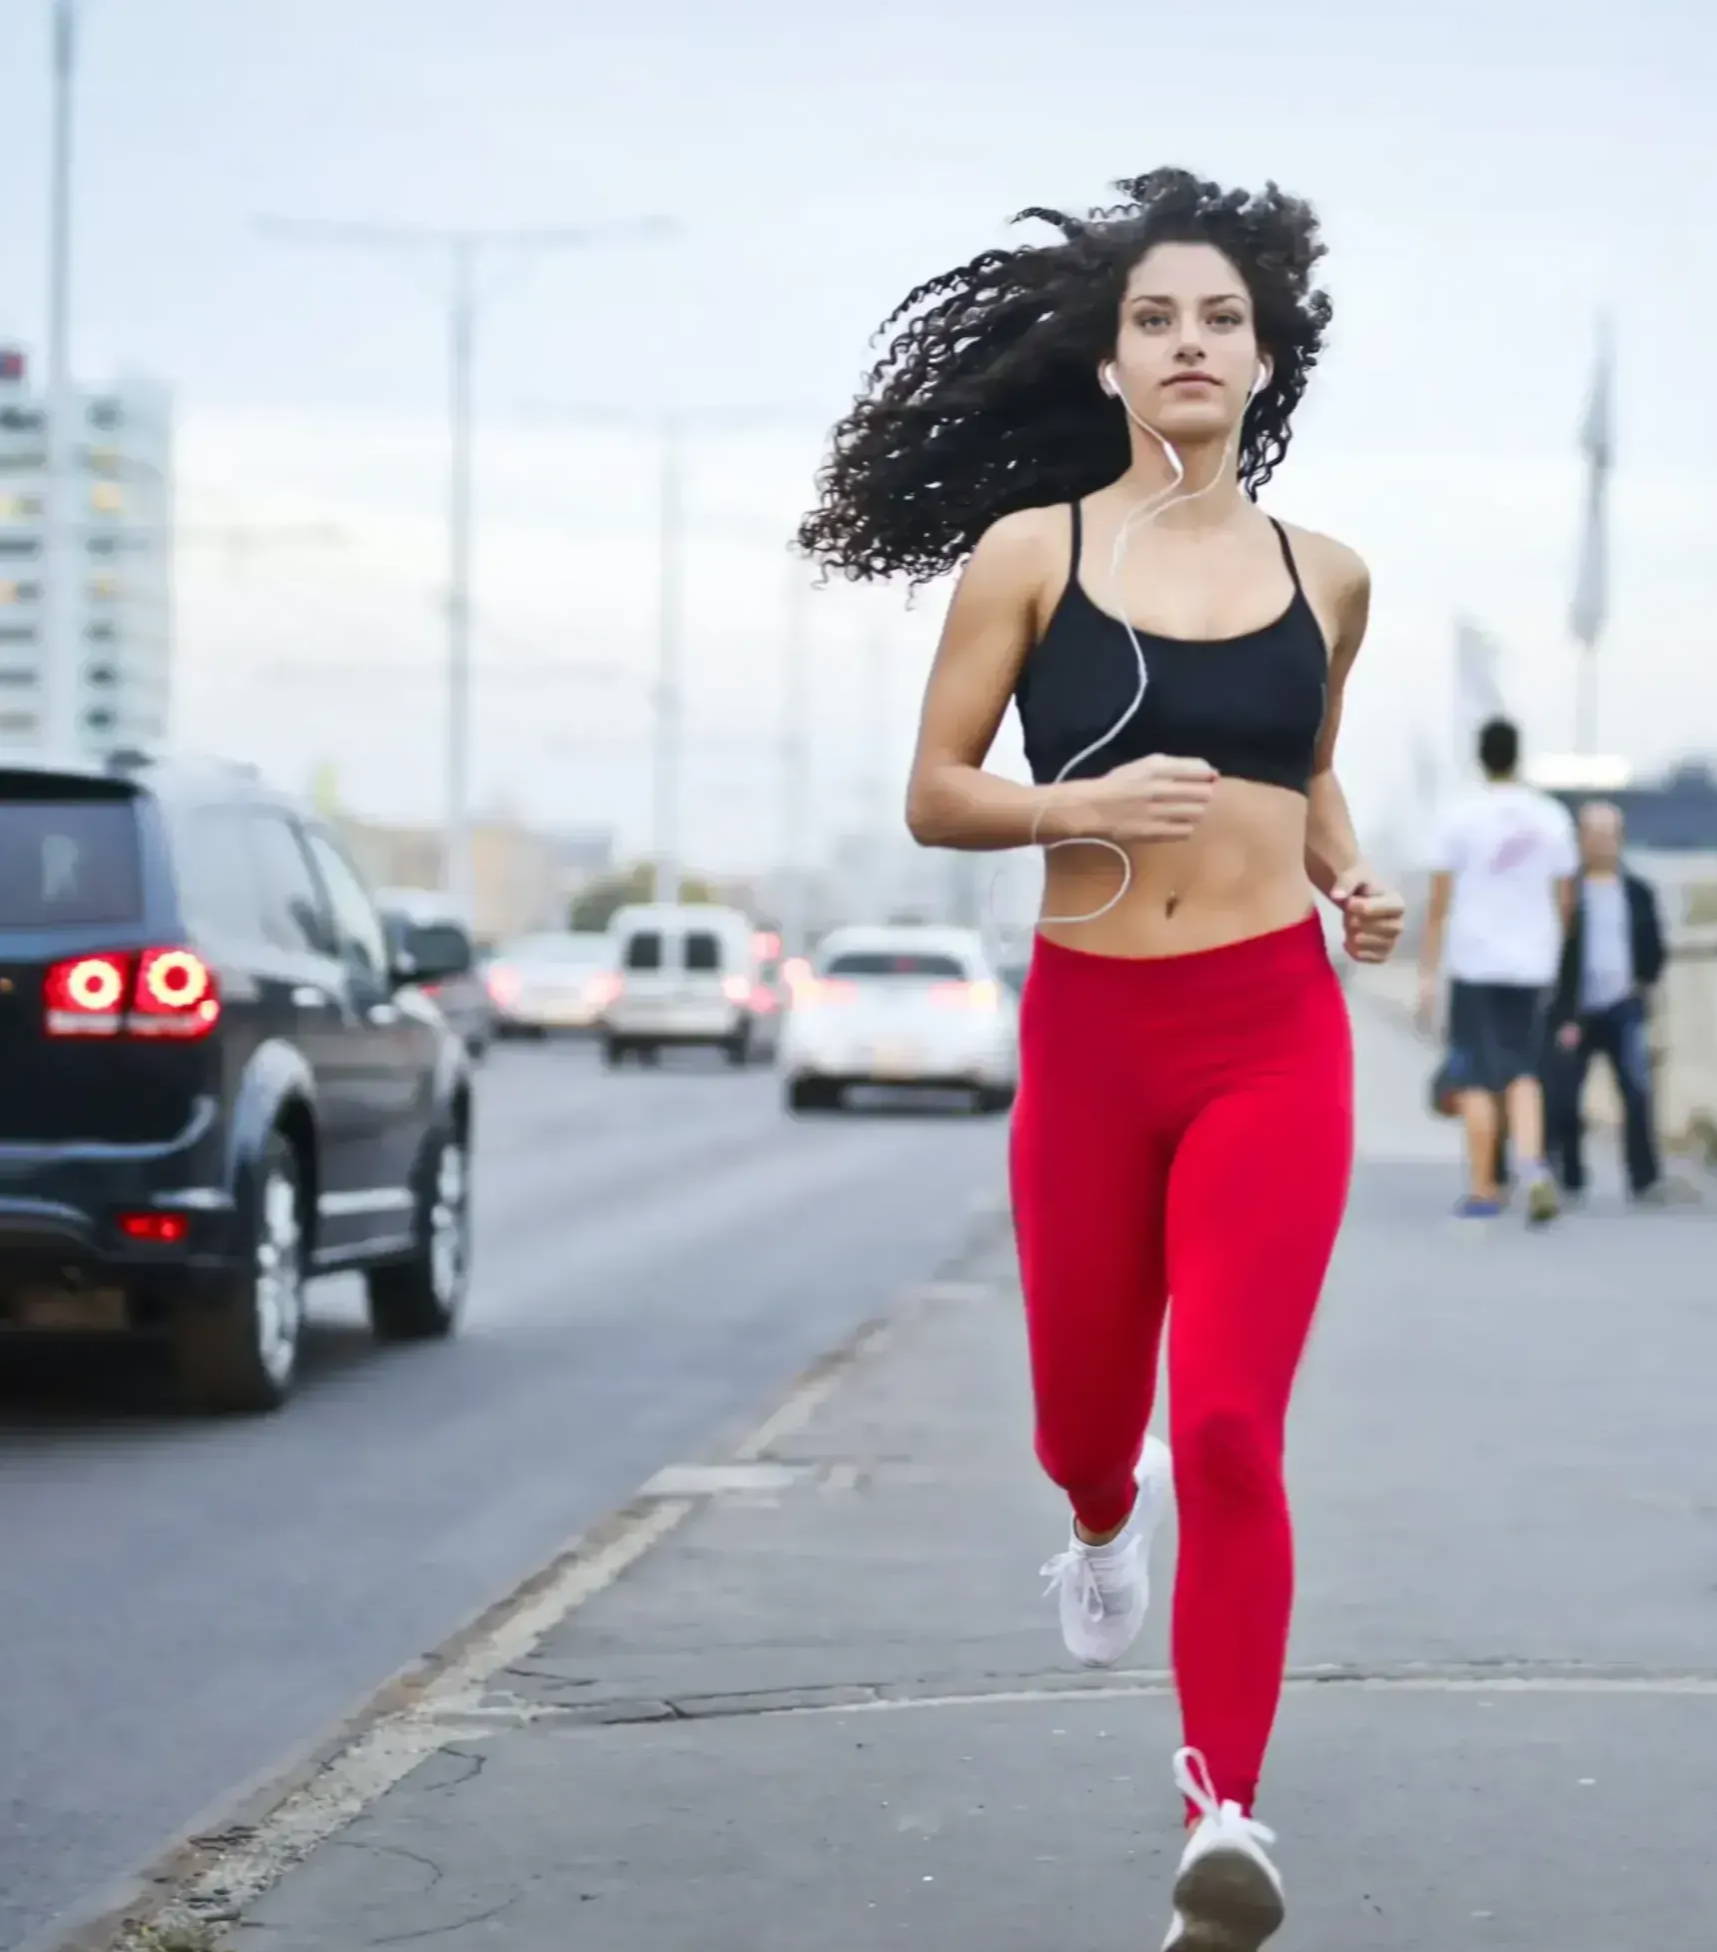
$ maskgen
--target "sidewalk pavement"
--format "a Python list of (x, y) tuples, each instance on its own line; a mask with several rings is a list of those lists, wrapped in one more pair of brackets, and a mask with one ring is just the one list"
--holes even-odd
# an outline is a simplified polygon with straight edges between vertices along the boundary
[[(686, 1521), (491, 1683), (481, 1713), (450, 1719), (443, 1745), (257, 1901), (222, 1943), (298, 1952), (428, 1943), (450, 1952), (877, 1952), (903, 1947), (1151, 1952), (1165, 1929), (1179, 1818), (1168, 1766), (1179, 1725), (1164, 1675), (1164, 1604), (1126, 1673), (1070, 1670), (1035, 1570), (1064, 1540), (1065, 1513), (1033, 1467), (1017, 1299), (1001, 1216), (964, 1267), (898, 1308), (807, 1423), (732, 1471), (657, 1486), (695, 1499)], [(1444, 1216), (1455, 1185), (1452, 1133), (1422, 1115), (1423, 1050), (1363, 998), (1355, 1003), (1365, 1094), (1353, 1211), (1305, 1370), (1290, 1437), (1301, 1578), (1291, 1674), (1260, 1810), (1279, 1830), (1291, 1911), (1278, 1945), (1332, 1952), (1630, 1952), (1709, 1943), (1714, 1927), (1709, 1814), (1717, 1759), (1717, 1299), (1704, 1272), (1714, 1235), (1704, 1213), (1629, 1214), (1618, 1199), (1539, 1235), (1513, 1223), (1463, 1232)]]

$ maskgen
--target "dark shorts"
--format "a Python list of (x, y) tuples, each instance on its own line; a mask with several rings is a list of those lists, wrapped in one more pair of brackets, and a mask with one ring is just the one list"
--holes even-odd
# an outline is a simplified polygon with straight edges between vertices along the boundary
[(1451, 985), (1448, 1039), (1456, 1088), (1501, 1091), (1521, 1077), (1538, 1075), (1543, 1051), (1547, 990), (1531, 986), (1453, 981)]

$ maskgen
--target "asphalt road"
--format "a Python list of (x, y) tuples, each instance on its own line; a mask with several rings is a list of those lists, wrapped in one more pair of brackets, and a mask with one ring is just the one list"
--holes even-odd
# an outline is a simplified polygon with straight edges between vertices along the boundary
[(738, 1074), (694, 1056), (609, 1076), (586, 1045), (501, 1048), (480, 1081), (477, 1280), (466, 1332), (450, 1345), (386, 1350), (370, 1342), (356, 1282), (322, 1284), (299, 1398), (276, 1418), (205, 1422), (179, 1417), (135, 1364), (92, 1363), (76, 1372), (0, 1352), (0, 1478), (7, 1499), (0, 1590), (6, 1654), (0, 1683), (0, 1947), (14, 1947), (86, 1895), (106, 1886), (232, 1789), (295, 1749), (669, 1463), (698, 1456), (907, 1283), (930, 1276), (967, 1236), (974, 1207), (999, 1194), (1006, 1124), (925, 1107), (794, 1121), (769, 1070)]

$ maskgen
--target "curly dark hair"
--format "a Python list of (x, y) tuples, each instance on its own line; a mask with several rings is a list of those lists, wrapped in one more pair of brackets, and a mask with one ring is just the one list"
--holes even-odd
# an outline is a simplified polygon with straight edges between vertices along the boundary
[(798, 528), (799, 549), (854, 581), (905, 574), (918, 584), (956, 567), (991, 523), (1009, 512), (1081, 498), (1124, 472), (1130, 453), (1124, 417), (1098, 386), (1097, 367), (1115, 345), (1120, 304), (1132, 266), (1160, 243), (1209, 243), (1232, 260), (1251, 296), (1260, 348), (1271, 359), (1272, 377), (1246, 409), (1238, 466), (1244, 491), (1255, 497), (1287, 452), (1292, 417), (1323, 346), (1332, 306), (1311, 275), (1326, 251), (1313, 207), (1267, 183), (1262, 194), (1230, 189), (1168, 167), (1115, 184), (1127, 201), (1080, 216), (1033, 206), (1013, 218), (1047, 221), (1062, 233), (1057, 243), (991, 250), (915, 288), (878, 330), (877, 340), (905, 319), (853, 408), (834, 430), (831, 453), (819, 476), (819, 503)]

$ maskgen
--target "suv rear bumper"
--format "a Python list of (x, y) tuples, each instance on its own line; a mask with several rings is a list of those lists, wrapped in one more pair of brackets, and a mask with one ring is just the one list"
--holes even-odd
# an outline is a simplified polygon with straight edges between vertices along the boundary
[[(179, 1135), (162, 1145), (0, 1144), (0, 1331), (30, 1327), (25, 1298), (34, 1293), (122, 1287), (136, 1297), (211, 1291), (237, 1264), (238, 1245), (233, 1196), (218, 1180), (213, 1104), (205, 1100)], [(186, 1237), (173, 1243), (139, 1242), (120, 1233), (120, 1214), (166, 1212), (184, 1215)]]

